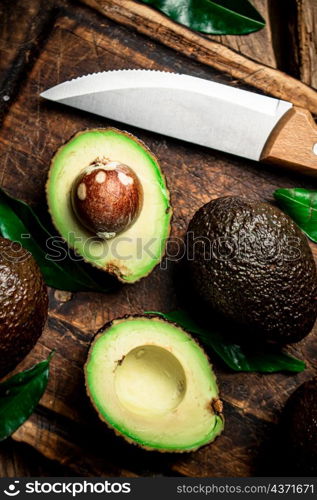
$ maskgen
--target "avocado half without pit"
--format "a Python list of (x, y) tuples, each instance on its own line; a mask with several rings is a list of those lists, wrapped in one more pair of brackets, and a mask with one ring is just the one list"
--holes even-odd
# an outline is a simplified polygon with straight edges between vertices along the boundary
[(57, 151), (52, 160), (47, 185), (47, 196), (49, 209), (55, 226), (63, 238), (84, 260), (107, 272), (114, 274), (120, 280), (126, 283), (132, 283), (147, 275), (161, 261), (170, 229), (171, 209), (167, 187), (157, 159), (143, 143), (131, 134), (111, 128), (81, 131)]
[(192, 451), (214, 440), (223, 430), (222, 404), (219, 398), (216, 379), (207, 357), (202, 349), (187, 332), (174, 324), (156, 316), (132, 316), (115, 320), (102, 329), (95, 339), (90, 349), (85, 369), (86, 386), (88, 394), (101, 419), (118, 434), (122, 436), (128, 441), (147, 449), (170, 452), (181, 452)]

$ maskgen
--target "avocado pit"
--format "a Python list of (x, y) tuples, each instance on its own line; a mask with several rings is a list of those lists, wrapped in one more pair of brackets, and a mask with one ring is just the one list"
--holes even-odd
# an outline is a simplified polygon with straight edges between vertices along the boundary
[(141, 210), (143, 201), (143, 192), (141, 183), (135, 172), (128, 166), (118, 162), (104, 158), (102, 159), (97, 159), (87, 167), (83, 169), (79, 176), (74, 181), (71, 194), (71, 198), (73, 210), (77, 218), (84, 227), (97, 236), (102, 239), (109, 239), (113, 238), (118, 234), (128, 229), (136, 220)]

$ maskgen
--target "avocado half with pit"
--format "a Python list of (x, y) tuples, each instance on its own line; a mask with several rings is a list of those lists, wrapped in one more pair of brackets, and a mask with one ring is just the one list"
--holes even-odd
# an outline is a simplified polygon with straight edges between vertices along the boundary
[(132, 283), (149, 274), (162, 258), (170, 229), (171, 209), (167, 187), (157, 159), (143, 143), (131, 134), (112, 128), (87, 130), (78, 133), (57, 151), (52, 160), (47, 185), (47, 200), (53, 222), (58, 231), (71, 248), (86, 261), (109, 273), (113, 274), (124, 283)]
[(178, 326), (159, 317), (152, 316), (131, 316), (116, 320), (105, 326), (96, 337), (90, 349), (85, 369), (85, 375), (87, 392), (101, 419), (118, 434), (123, 436), (126, 440), (147, 449), (169, 452), (184, 452), (192, 451), (213, 441), (223, 430), (222, 404), (219, 398), (215, 375), (204, 351), (190, 335)]

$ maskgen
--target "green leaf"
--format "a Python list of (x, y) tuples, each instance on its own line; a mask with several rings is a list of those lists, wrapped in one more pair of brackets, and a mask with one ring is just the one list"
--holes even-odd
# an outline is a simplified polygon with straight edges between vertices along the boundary
[(207, 347), (212, 349), (232, 370), (237, 371), (253, 372), (272, 373), (280, 371), (299, 372), (303, 371), (306, 367), (304, 362), (293, 357), (284, 352), (276, 351), (269, 347), (262, 348), (260, 352), (250, 350), (243, 346), (231, 342), (220, 332), (214, 329), (211, 331), (201, 327), (183, 310), (178, 310), (167, 313), (155, 312), (146, 312), (146, 314), (155, 314), (175, 323), (197, 336)]
[(52, 352), (46, 360), (35, 365), (31, 368), (15, 375), (0, 384), (0, 441), (4, 440), (19, 428), (30, 416), (34, 411), (46, 388), (48, 382), (50, 361), (53, 353)]
[[(106, 292), (110, 290), (113, 285), (114, 281), (103, 273), (102, 283), (97, 276), (98, 272), (92, 269), (89, 273), (86, 270), (87, 265), (81, 260), (76, 260), (62, 240), (51, 231), (51, 228), (47, 228), (36, 214), (34, 210), (25, 203), (12, 197), (7, 194), (0, 187), (0, 231), (3, 237), (18, 242), (31, 253), (37, 262), (43, 274), (46, 283), (50, 286), (61, 290), (72, 291), (91, 291)], [(55, 238), (63, 258), (57, 261), (48, 255), (48, 242), (51, 238)]]
[(248, 0), (143, 0), (144, 3), (151, 5), (161, 11), (173, 20), (194, 30), (208, 34), (223, 35), (244, 35), (262, 29), (265, 25), (265, 21)]
[(317, 243), (317, 191), (308, 190), (303, 188), (283, 188), (275, 190), (274, 195), (280, 206), (296, 223), (302, 230), (313, 242)]

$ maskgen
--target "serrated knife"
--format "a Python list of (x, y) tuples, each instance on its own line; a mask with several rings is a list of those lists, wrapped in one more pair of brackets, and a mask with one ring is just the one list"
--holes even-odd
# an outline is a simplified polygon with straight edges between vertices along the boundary
[(306, 173), (317, 174), (317, 128), (310, 112), (302, 108), (295, 107), (291, 103), (200, 78), (179, 74), (147, 70), (119, 70), (101, 72), (80, 77), (57, 85), (43, 92), (41, 96), (47, 99), (61, 103), (120, 122), (193, 143), (254, 160), (285, 165)]

